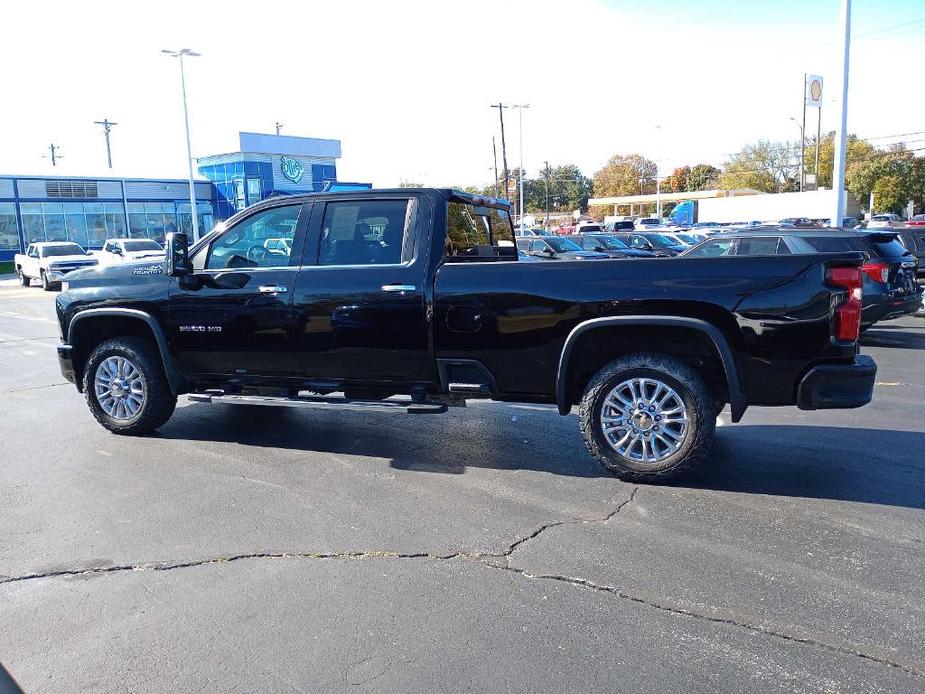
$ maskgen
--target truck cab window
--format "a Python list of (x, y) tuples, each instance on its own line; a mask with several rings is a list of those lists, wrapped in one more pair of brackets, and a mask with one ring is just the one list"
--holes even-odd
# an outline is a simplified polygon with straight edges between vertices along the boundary
[(226, 231), (213, 242), (206, 265), (206, 269), (281, 267), (289, 265), (293, 238), (301, 205), (287, 205), (261, 211), (243, 220)]
[(447, 228), (446, 251), (447, 259), (456, 261), (484, 259), (515, 259), (514, 234), (510, 219), (509, 213), (505, 210), (455, 202), (449, 202), (447, 208)]
[(370, 265), (399, 264), (407, 259), (403, 253), (409, 206), (408, 199), (375, 200), (332, 202), (326, 204), (322, 226), (319, 264), (324, 265)]

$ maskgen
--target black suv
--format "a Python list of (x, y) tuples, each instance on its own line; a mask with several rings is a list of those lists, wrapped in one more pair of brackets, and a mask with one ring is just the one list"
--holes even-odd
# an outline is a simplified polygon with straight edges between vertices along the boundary
[(893, 231), (828, 229), (808, 230), (769, 228), (758, 228), (745, 232), (727, 234), (709, 239), (685, 252), (681, 257), (696, 258), (727, 256), (755, 256), (834, 253), (861, 251), (868, 254), (869, 258), (863, 265), (863, 307), (861, 328), (866, 329), (880, 321), (894, 319), (917, 311), (922, 305), (922, 289), (916, 282), (919, 266), (917, 258), (898, 238), (898, 233)]

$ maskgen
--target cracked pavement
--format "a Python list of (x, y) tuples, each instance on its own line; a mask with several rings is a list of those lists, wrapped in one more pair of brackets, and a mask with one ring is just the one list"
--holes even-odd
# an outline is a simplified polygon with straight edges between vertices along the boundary
[(482, 403), (438, 417), (280, 411), (184, 403), (157, 437), (115, 438), (97, 426), (73, 387), (61, 386), (54, 355), (53, 294), (0, 287), (0, 624), (0, 661), (28, 691), (94, 690), (363, 691), (510, 690), (904, 692), (925, 690), (925, 478), (925, 407), (920, 398), (925, 321), (910, 317), (871, 331), (865, 342), (881, 368), (874, 405), (849, 412), (750, 411), (741, 424), (719, 427), (709, 470), (673, 487), (631, 486), (601, 474), (583, 449), (575, 421), (544, 407)]

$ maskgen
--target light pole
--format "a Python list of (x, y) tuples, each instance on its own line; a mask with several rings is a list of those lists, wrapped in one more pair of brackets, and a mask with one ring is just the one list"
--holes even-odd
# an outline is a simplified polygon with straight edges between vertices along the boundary
[(801, 134), (800, 170), (800, 192), (803, 192), (805, 176), (804, 172), (805, 150), (805, 134), (804, 125), (795, 117), (789, 117), (790, 120), (794, 122), (799, 129)]
[(842, 48), (843, 58), (842, 81), (842, 88), (839, 104), (840, 117), (838, 131), (834, 141), (833, 194), (835, 205), (831, 219), (831, 225), (836, 228), (841, 226), (844, 207), (845, 159), (847, 116), (847, 109), (849, 70), (851, 7), (851, 0), (842, 0), (841, 19), (843, 37)]
[(660, 221), (661, 220), (662, 210), (660, 196), (660, 172), (661, 146), (662, 125), (658, 124), (656, 128), (658, 132), (658, 140), (656, 166), (656, 215)]
[(523, 221), (524, 213), (524, 192), (523, 177), (524, 173), (523, 154), (523, 124), (522, 115), (524, 110), (531, 106), (528, 104), (516, 104), (511, 107), (518, 110), (519, 122), (519, 192), (518, 196), (519, 208), (519, 222), (521, 231), (523, 231), (524, 225)]
[(193, 168), (190, 139), (187, 102), (183, 61), (183, 56), (197, 57), (202, 55), (187, 48), (183, 48), (178, 51), (163, 49), (162, 53), (179, 59), (182, 95), (187, 152), (187, 160), (189, 176), (189, 187), (193, 240), (198, 241), (199, 233)]
[(504, 128), (503, 111), (507, 106), (500, 102), (497, 104), (492, 104), (491, 108), (498, 108), (499, 112), (501, 135), (503, 172), (504, 186), (503, 190), (504, 194), (503, 199), (508, 199), (508, 182), (509, 178), (506, 151), (506, 144)]
[(549, 176), (550, 170), (548, 161), (545, 161), (544, 177), (545, 181), (545, 225), (548, 229), (549, 223), (550, 210), (549, 203)]

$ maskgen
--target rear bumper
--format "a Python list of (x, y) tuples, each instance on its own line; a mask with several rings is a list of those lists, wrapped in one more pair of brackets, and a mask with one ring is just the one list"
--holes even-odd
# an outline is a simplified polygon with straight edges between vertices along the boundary
[(800, 381), (797, 392), (797, 404), (800, 409), (807, 410), (823, 409), (856, 408), (871, 402), (877, 370), (876, 363), (868, 355), (857, 355), (851, 364), (823, 364), (811, 368)]
[(76, 379), (72, 355), (72, 347), (67, 344), (58, 344), (57, 350), (59, 365), (63, 377), (69, 382), (76, 384)]
[(862, 327), (868, 328), (876, 322), (895, 319), (916, 312), (922, 305), (922, 293), (917, 293), (896, 297), (891, 299), (885, 296), (881, 299), (864, 307), (862, 311)]

